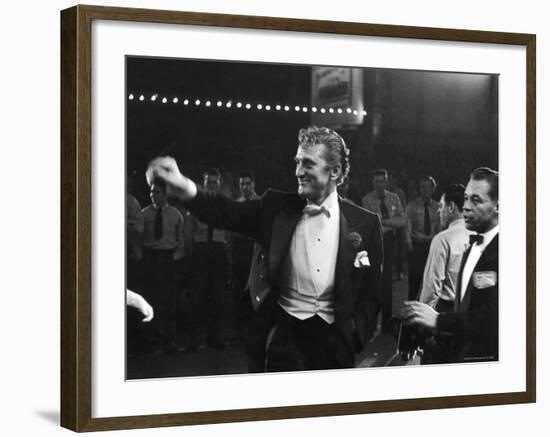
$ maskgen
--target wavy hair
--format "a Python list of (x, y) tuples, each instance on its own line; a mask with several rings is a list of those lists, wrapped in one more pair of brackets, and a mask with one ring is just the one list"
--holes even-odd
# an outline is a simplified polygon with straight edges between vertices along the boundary
[(299, 147), (315, 146), (322, 143), (326, 148), (325, 159), (330, 169), (340, 166), (341, 170), (340, 176), (336, 182), (339, 186), (349, 174), (350, 166), (349, 156), (350, 152), (343, 138), (335, 131), (329, 128), (312, 125), (300, 130), (298, 135)]

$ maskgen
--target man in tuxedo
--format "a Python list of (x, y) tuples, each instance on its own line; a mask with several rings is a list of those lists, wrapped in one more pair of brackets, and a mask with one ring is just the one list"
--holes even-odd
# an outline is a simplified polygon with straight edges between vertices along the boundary
[(175, 160), (165, 157), (158, 158), (151, 163), (148, 172), (149, 178), (160, 177), (167, 181), (173, 192), (195, 214), (205, 222), (250, 236), (256, 240), (257, 246), (253, 257), (246, 299), (251, 315), (245, 337), (249, 371), (286, 371), (354, 367), (354, 354), (359, 352), (372, 335), (381, 301), (381, 270), (383, 255), (380, 221), (376, 215), (338, 197), (336, 188), (349, 171), (349, 151), (340, 135), (331, 129), (313, 126), (300, 130), (295, 160), (295, 173), (298, 183), (297, 194), (268, 190), (260, 199), (247, 202), (234, 202), (219, 195), (206, 193), (180, 173)]
[(498, 243), (499, 221), (498, 172), (482, 166), (474, 171), (465, 190), (463, 211), (466, 228), (476, 233), (470, 236), (470, 243), (463, 256), (457, 282), (454, 310), (440, 313), (425, 303), (410, 301), (405, 303), (400, 315), (407, 324), (421, 326), (430, 329), (436, 334), (448, 338), (447, 344), (452, 350), (450, 362), (498, 361)]

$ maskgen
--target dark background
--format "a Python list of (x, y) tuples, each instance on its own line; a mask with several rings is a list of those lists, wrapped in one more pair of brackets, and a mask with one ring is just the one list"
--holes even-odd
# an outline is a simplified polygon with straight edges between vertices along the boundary
[[(149, 203), (144, 174), (148, 161), (161, 153), (176, 157), (183, 173), (200, 182), (201, 172), (208, 166), (219, 167), (226, 183), (232, 190), (239, 170), (252, 170), (256, 175), (258, 193), (269, 187), (290, 190), (296, 189), (293, 159), (296, 150), (298, 129), (311, 124), (311, 113), (295, 112), (259, 111), (254, 108), (257, 103), (267, 104), (288, 103), (311, 107), (311, 66), (127, 57), (127, 97), (131, 92), (137, 98), (127, 101), (127, 170), (135, 175), (134, 193), (143, 207)], [(415, 179), (422, 174), (431, 174), (441, 187), (454, 182), (466, 183), (471, 170), (482, 165), (498, 169), (498, 76), (472, 73), (430, 72), (366, 68), (363, 75), (363, 101), (368, 114), (362, 125), (337, 128), (351, 149), (351, 180), (349, 197), (357, 202), (370, 188), (371, 170), (381, 167), (387, 168), (407, 194), (408, 201), (415, 197)], [(253, 110), (215, 107), (216, 100), (229, 101), (253, 102)], [(212, 107), (194, 107), (195, 98), (212, 101)], [(188, 106), (183, 105), (184, 97), (192, 100)], [(153, 103), (149, 97), (158, 93), (158, 99)], [(160, 103), (163, 96), (168, 97), (168, 104)], [(174, 96), (180, 98), (177, 104), (171, 103)], [(145, 100), (141, 103), (137, 97), (143, 93)]]

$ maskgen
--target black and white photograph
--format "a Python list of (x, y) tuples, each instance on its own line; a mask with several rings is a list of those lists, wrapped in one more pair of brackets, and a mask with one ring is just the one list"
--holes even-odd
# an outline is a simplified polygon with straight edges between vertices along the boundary
[(127, 55), (125, 60), (126, 236), (126, 379), (140, 379), (403, 366), (450, 365), (499, 361), (499, 200), (499, 74), (474, 71), (432, 71), (332, 65), (310, 65), (171, 58)]
[(550, 26), (545, 2), (465, 1), (452, 6), (444, 1), (322, 2), (231, 0), (102, 0), (83, 5), (63, 0), (6, 3), (2, 25), (2, 157), (4, 186), (2, 224), (2, 406), (1, 435), (55, 437), (107, 431), (106, 436), (181, 437), (343, 437), (349, 435), (446, 437), (521, 436), (528, 429), (548, 429), (550, 379), (543, 374), (550, 362), (548, 276), (550, 221), (548, 135)]

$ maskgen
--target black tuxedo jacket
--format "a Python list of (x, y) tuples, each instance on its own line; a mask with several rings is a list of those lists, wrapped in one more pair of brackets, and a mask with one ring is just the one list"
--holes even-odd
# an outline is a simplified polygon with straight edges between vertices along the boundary
[(498, 291), (499, 287), (498, 266), (498, 233), (485, 249), (475, 267), (463, 297), (460, 300), (461, 281), (463, 269), (470, 249), (467, 250), (463, 258), (457, 286), (457, 297), (455, 301), (455, 312), (443, 313), (438, 316), (437, 331), (452, 334), (454, 340), (455, 362), (489, 361), (498, 360), (498, 306), (499, 296)]
[[(194, 199), (187, 203), (187, 208), (201, 220), (212, 225), (247, 235), (255, 239), (257, 244), (252, 262), (248, 288), (253, 305), (259, 315), (265, 301), (275, 302), (278, 295), (279, 281), (283, 263), (287, 255), (292, 237), (306, 202), (295, 193), (290, 193), (268, 190), (260, 199), (243, 203), (235, 202), (222, 196), (199, 191)], [(340, 198), (340, 232), (335, 277), (335, 325), (353, 351), (359, 352), (372, 335), (381, 301), (381, 273), (383, 258), (381, 227), (378, 216), (361, 208), (346, 200)], [(367, 251), (371, 267), (354, 268), (354, 262), (357, 254), (363, 250)]]

